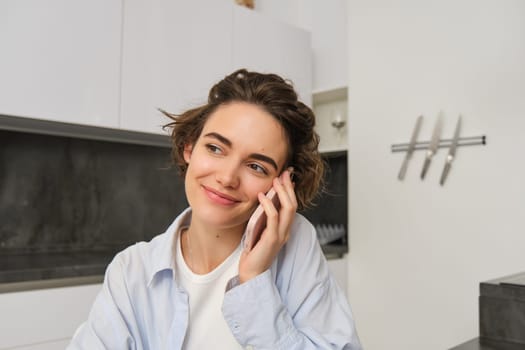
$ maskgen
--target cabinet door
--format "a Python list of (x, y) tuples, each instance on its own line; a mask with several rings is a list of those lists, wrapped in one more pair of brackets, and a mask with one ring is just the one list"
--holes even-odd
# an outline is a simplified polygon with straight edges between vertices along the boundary
[(68, 338), (67, 339), (46, 341), (39, 343), (26, 345), (22, 346), (18, 346), (15, 348), (11, 348), (9, 349), (24, 350), (58, 350), (67, 348), (72, 339)]
[(242, 68), (270, 73), (276, 73), (292, 81), (303, 102), (311, 107), (312, 95), (312, 57), (310, 33), (306, 31), (280, 22), (239, 6), (234, 6), (233, 37), (233, 69)]
[(208, 92), (212, 85), (229, 73), (231, 62), (231, 50), (232, 6), (229, 0), (207, 0), (198, 2), (177, 0), (130, 0), (125, 2), (124, 15), (121, 122), (119, 127), (126, 129), (157, 133), (163, 133), (161, 126), (170, 120), (159, 113), (157, 107), (176, 114), (206, 102)]
[(347, 0), (326, 0), (322, 1), (311, 1), (312, 24), (312, 45), (314, 53), (313, 68), (313, 91), (325, 91), (346, 86), (348, 85), (348, 71), (347, 67), (348, 63), (347, 24)]
[(81, 1), (59, 0), (38, 1), (2, 0), (0, 4), (0, 47), (2, 51), (0, 55), (0, 114), (111, 127), (116, 127), (118, 123), (118, 110), (121, 25), (121, 0), (99, 0)]
[(71, 287), (55, 288), (21, 292), (0, 294), (0, 349), (22, 348), (27, 349), (54, 349), (64, 348), (64, 342), (68, 342), (80, 324), (87, 319), (92, 304), (101, 288), (101, 284), (95, 284)]

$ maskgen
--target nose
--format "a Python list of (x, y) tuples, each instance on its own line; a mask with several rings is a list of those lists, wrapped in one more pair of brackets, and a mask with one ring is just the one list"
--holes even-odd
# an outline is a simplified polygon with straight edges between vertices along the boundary
[(236, 162), (232, 161), (228, 162), (223, 162), (219, 168), (216, 173), (216, 181), (226, 188), (236, 188), (239, 184), (239, 167)]

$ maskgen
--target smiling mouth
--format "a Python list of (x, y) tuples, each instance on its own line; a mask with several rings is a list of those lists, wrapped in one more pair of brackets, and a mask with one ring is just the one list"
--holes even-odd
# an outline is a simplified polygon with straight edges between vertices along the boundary
[(209, 199), (211, 199), (213, 202), (218, 203), (224, 205), (232, 205), (241, 202), (235, 198), (215, 190), (214, 189), (203, 186), (203, 188), (205, 192)]

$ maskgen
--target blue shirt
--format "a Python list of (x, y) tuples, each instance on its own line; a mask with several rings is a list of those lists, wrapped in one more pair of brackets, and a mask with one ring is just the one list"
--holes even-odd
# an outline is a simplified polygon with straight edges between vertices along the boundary
[[(276, 258), (269, 270), (240, 285), (237, 278), (232, 279), (226, 288), (222, 308), (223, 315), (232, 333), (241, 346), (248, 348), (277, 350), (338, 349), (357, 350), (362, 349), (356, 331), (350, 307), (344, 294), (331, 274), (317, 239), (314, 227), (302, 215), (296, 214), (289, 239)], [(147, 242), (138, 243), (117, 254), (107, 269), (102, 289), (96, 298), (86, 322), (82, 324), (76, 332), (68, 349), (112, 349), (135, 349), (140, 350), (181, 349), (188, 324), (189, 307), (187, 292), (179, 285), (175, 270), (174, 245), (178, 230), (182, 226), (188, 225), (191, 218), (191, 209), (186, 209), (170, 226), (164, 233)]]

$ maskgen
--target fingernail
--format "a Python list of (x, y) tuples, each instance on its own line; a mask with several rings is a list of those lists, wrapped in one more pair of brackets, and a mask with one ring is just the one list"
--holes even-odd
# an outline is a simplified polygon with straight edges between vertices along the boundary
[(289, 173), (290, 180), (293, 180), (294, 178), (294, 168), (292, 167), (288, 167), (287, 169)]

